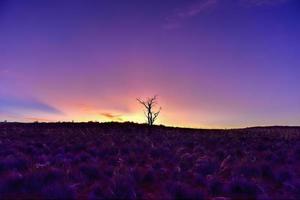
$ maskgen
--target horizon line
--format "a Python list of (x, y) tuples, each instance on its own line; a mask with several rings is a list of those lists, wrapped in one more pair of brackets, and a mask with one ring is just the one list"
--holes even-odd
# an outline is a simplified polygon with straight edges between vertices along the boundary
[[(160, 124), (156, 124), (152, 126), (160, 127), (158, 126), (160, 126), (168, 128), (190, 129), (197, 130), (238, 130), (242, 129), (261, 128), (300, 128), (300, 125), (258, 125), (241, 127), (223, 128), (208, 128), (194, 127), (176, 126)], [(81, 124), (91, 124), (93, 123), (98, 124), (113, 123), (118, 124), (122, 124), (129, 123), (139, 125), (147, 125), (148, 127), (147, 123), (141, 123), (130, 121), (125, 121), (121, 122), (117, 121), (102, 121), (104, 122), (96, 121), (50, 121), (52, 122), (42, 121), (25, 122), (17, 121), (0, 121), (0, 125), (5, 123), (10, 124), (16, 123), (17, 124), (60, 124), (64, 123)]]

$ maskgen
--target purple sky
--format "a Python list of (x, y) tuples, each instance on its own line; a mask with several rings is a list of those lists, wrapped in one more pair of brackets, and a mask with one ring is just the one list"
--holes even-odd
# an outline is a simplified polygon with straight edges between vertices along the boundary
[(66, 120), (85, 121), (93, 120), (104, 121), (128, 121), (144, 122), (142, 108), (135, 100), (136, 97), (145, 97), (158, 94), (160, 103), (163, 108), (159, 123), (178, 126), (220, 128), (253, 126), (258, 125), (300, 125), (300, 2), (296, 0), (166, 0), (118, 0), (112, 1), (44, 0), (0, 0), (0, 120), (19, 121), (62, 121)]

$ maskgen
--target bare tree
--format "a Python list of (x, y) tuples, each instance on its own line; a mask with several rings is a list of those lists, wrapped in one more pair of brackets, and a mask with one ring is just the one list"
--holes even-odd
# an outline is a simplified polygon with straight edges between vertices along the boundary
[(145, 109), (144, 113), (147, 119), (148, 125), (152, 126), (160, 113), (161, 109), (161, 107), (156, 111), (153, 110), (154, 108), (157, 104), (157, 95), (153, 96), (155, 97), (147, 98), (147, 100), (142, 100), (138, 98), (137, 99), (138, 102), (144, 106), (146, 110)]

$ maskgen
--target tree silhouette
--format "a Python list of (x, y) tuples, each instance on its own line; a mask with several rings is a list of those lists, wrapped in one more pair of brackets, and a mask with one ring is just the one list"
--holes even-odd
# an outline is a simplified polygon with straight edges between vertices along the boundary
[(157, 95), (153, 96), (155, 97), (147, 98), (146, 100), (142, 100), (138, 98), (137, 99), (138, 102), (144, 106), (146, 110), (145, 109), (144, 113), (147, 119), (148, 125), (152, 126), (160, 113), (161, 109), (161, 106), (158, 111), (155, 111), (153, 110), (154, 108), (157, 104)]

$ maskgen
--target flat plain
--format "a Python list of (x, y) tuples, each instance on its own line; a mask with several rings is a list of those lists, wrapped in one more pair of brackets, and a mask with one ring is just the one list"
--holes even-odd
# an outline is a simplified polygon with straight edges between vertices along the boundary
[(300, 127), (262, 127), (226, 130), (212, 130), (175, 128), (160, 126), (150, 126), (131, 123), (33, 123), (29, 124), (15, 123), (0, 123), (0, 199), (220, 199), (300, 199)]

